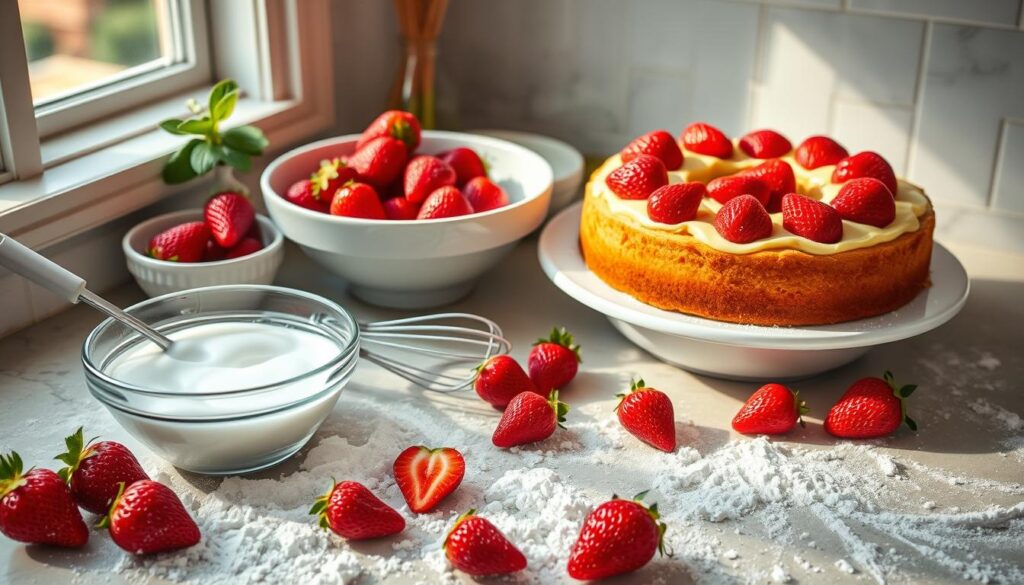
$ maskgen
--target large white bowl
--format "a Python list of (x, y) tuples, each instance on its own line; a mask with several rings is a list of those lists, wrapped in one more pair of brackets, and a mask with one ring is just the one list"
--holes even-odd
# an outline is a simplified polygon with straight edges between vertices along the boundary
[(137, 225), (127, 232), (122, 241), (122, 248), (125, 255), (128, 269), (142, 290), (150, 297), (191, 289), (219, 285), (244, 284), (268, 285), (272, 283), (283, 260), (284, 252), (282, 234), (266, 216), (256, 215), (264, 248), (243, 257), (210, 262), (182, 263), (154, 259), (145, 254), (146, 247), (153, 236), (173, 226), (188, 222), (203, 220), (203, 210), (193, 209), (159, 215)]
[(425, 131), (417, 154), (435, 154), (460, 146), (472, 148), (488, 161), (490, 177), (507, 191), (512, 202), (507, 206), (483, 213), (437, 220), (421, 221), (369, 220), (328, 215), (296, 206), (282, 197), (290, 185), (309, 176), (323, 159), (351, 154), (360, 135), (350, 135), (319, 141), (293, 150), (278, 157), (264, 171), (260, 184), (269, 213), (286, 237), (297, 243), (315, 262), (348, 281), (351, 292), (369, 303), (398, 308), (423, 308), (449, 303), (469, 293), (478, 278), (513, 248), (517, 241), (537, 228), (545, 219), (552, 193), (552, 171), (550, 165), (536, 153), (506, 141), (483, 136), (440, 131)]

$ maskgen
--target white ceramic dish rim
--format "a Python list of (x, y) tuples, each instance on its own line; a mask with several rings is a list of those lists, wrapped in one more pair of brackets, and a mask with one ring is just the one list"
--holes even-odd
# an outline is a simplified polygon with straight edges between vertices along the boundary
[[(529, 149), (530, 147), (523, 143), (530, 142), (536, 142), (551, 150), (560, 152), (563, 156), (574, 161), (570, 164), (566, 164), (564, 171), (560, 174), (553, 164), (552, 166), (555, 184), (582, 176), (585, 165), (584, 155), (571, 145), (559, 139), (544, 135), (513, 130), (485, 128), (470, 130), (471, 133), (509, 141)], [(523, 142), (516, 142), (508, 137), (515, 137)]]
[[(166, 221), (181, 218), (183, 223), (190, 217), (202, 218), (204, 212), (200, 209), (188, 209), (159, 215), (139, 223), (129, 230), (122, 239), (122, 248), (126, 256), (130, 256), (131, 261), (163, 270), (171, 270), (182, 271), (191, 269), (221, 267), (235, 265), (252, 259), (271, 254), (283, 246), (284, 236), (270, 218), (260, 214), (255, 215), (265, 238), (268, 230), (272, 236), (269, 243), (265, 244), (263, 248), (252, 253), (236, 258), (204, 262), (174, 262), (152, 258), (136, 250), (131, 244), (131, 240), (141, 232), (151, 229), (153, 225)], [(195, 219), (191, 221), (200, 221), (200, 219)]]
[[(966, 303), (970, 286), (966, 272), (954, 255), (935, 242), (931, 261), (933, 286), (899, 310), (876, 317), (832, 325), (805, 327), (771, 327), (726, 323), (659, 309), (642, 303), (629, 295), (613, 289), (588, 270), (579, 250), (578, 239), (582, 203), (576, 203), (552, 218), (542, 232), (538, 245), (538, 256), (543, 270), (556, 286), (576, 300), (610, 317), (659, 332), (728, 345), (755, 348), (792, 350), (813, 350), (842, 349), (871, 346), (913, 337), (942, 325), (954, 317)], [(923, 316), (917, 317), (910, 307), (923, 304)], [(935, 302), (927, 303), (931, 293), (937, 293)]]
[(282, 154), (273, 160), (265, 169), (260, 178), (260, 187), (264, 194), (271, 193), (285, 203), (294, 206), (297, 213), (304, 216), (343, 225), (365, 225), (394, 226), (400, 230), (402, 226), (419, 225), (440, 225), (462, 223), (468, 223), (481, 218), (499, 214), (525, 205), (529, 202), (540, 197), (552, 186), (554, 181), (552, 167), (545, 159), (535, 152), (512, 142), (487, 136), (449, 131), (427, 130), (422, 132), (422, 139), (434, 138), (467, 142), (466, 146), (472, 146), (473, 142), (511, 150), (517, 154), (531, 160), (531, 164), (547, 170), (547, 176), (540, 182), (548, 186), (531, 193), (524, 193), (523, 198), (508, 205), (488, 211), (455, 217), (426, 220), (403, 221), (356, 218), (333, 215), (307, 209), (289, 202), (270, 186), (270, 178), (277, 168), (297, 155), (322, 148), (357, 141), (361, 134), (351, 134), (319, 140), (293, 149)]

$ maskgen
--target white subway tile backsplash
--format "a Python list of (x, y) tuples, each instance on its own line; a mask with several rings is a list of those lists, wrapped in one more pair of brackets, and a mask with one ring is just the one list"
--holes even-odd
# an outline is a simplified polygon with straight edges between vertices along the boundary
[(957, 21), (975, 23), (1016, 26), (1020, 7), (1020, 0), (849, 0), (849, 10), (879, 13), (888, 15)]
[(630, 86), (628, 122), (628, 135), (635, 136), (656, 129), (664, 129), (675, 135), (688, 123), (688, 117), (692, 109), (691, 83), (683, 74), (667, 74), (662, 72), (635, 69), (630, 79)]
[(866, 150), (873, 150), (887, 159), (898, 175), (906, 175), (906, 161), (913, 118), (912, 108), (901, 106), (887, 106), (865, 103), (837, 101), (833, 111), (833, 122), (830, 134), (844, 145), (851, 153)]
[(952, 205), (944, 205), (940, 202), (937, 206), (935, 236), (937, 240), (968, 243), (979, 247), (997, 249), (1024, 255), (1024, 219), (1015, 214), (1001, 214), (988, 209), (963, 208)]
[(996, 174), (994, 179), (992, 204), (994, 208), (1024, 214), (1024, 120), (1006, 121), (1003, 127), (998, 157), (995, 169)]
[(965, 205), (985, 206), (989, 201), (1002, 121), (1006, 117), (1024, 117), (1024, 34), (1014, 31), (935, 24), (932, 32), (917, 124), (908, 177), (926, 186), (934, 197)]

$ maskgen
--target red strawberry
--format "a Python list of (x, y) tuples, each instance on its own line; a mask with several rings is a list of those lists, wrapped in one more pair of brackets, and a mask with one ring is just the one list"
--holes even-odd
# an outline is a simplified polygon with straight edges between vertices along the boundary
[(656, 130), (642, 135), (634, 139), (620, 152), (621, 160), (626, 163), (642, 154), (650, 155), (660, 159), (668, 170), (676, 170), (682, 167), (684, 159), (683, 153), (675, 139), (670, 133), (664, 130)]
[(842, 183), (855, 178), (870, 177), (880, 180), (894, 196), (899, 188), (894, 171), (887, 161), (877, 153), (869, 151), (864, 151), (843, 159), (837, 163), (831, 179), (832, 183)]
[(580, 353), (580, 346), (573, 342), (573, 336), (564, 328), (555, 327), (548, 338), (541, 338), (535, 343), (528, 356), (528, 369), (530, 377), (539, 393), (546, 395), (555, 389), (564, 388), (576, 375), (581, 358)]
[(676, 224), (691, 220), (695, 218), (703, 198), (707, 193), (705, 186), (698, 182), (690, 182), (686, 183), (677, 183), (664, 186), (654, 191), (648, 199), (647, 210), (648, 216), (654, 221), (667, 224)]
[(769, 213), (776, 213), (781, 211), (781, 201), (783, 196), (796, 190), (795, 176), (791, 167), (787, 162), (776, 159), (772, 159), (752, 168), (742, 171), (739, 175), (758, 178), (764, 181), (769, 186), (770, 196), (768, 202), (765, 206)]
[(843, 224), (840, 216), (833, 208), (824, 203), (796, 193), (789, 193), (784, 196), (782, 201), (783, 227), (792, 233), (816, 242), (827, 243), (834, 243), (840, 241), (843, 236)]
[(492, 442), (496, 447), (507, 448), (544, 440), (552, 435), (557, 427), (564, 421), (569, 409), (568, 405), (558, 401), (558, 390), (552, 390), (547, 399), (535, 392), (529, 391), (520, 393), (509, 402), (492, 436)]
[(384, 201), (383, 206), (386, 217), (390, 220), (415, 220), (419, 210), (419, 206), (411, 202), (403, 196), (397, 196)]
[(741, 195), (726, 202), (715, 216), (714, 225), (717, 232), (728, 241), (736, 243), (748, 243), (771, 236), (773, 228), (771, 217), (759, 201), (753, 195)]
[(360, 180), (377, 188), (385, 188), (400, 175), (406, 163), (407, 155), (405, 146), (398, 140), (385, 136), (371, 140), (361, 147), (348, 159), (348, 163), (356, 172)]
[(873, 178), (866, 177), (851, 180), (843, 184), (837, 195), (831, 202), (832, 207), (838, 212), (842, 219), (878, 227), (884, 227), (890, 224), (895, 218), (895, 203), (893, 195), (881, 181)]
[(476, 213), (488, 211), (502, 207), (509, 204), (509, 199), (507, 194), (502, 187), (494, 183), (485, 177), (478, 177), (469, 181), (463, 188), (463, 193)]
[(716, 178), (707, 183), (708, 196), (723, 204), (740, 195), (752, 195), (763, 205), (767, 205), (770, 198), (770, 190), (766, 182), (754, 176), (738, 175), (734, 175)]
[(204, 210), (204, 218), (214, 240), (222, 247), (231, 248), (241, 240), (255, 222), (255, 210), (247, 197), (235, 192), (222, 192), (212, 197), (206, 204)]
[(686, 127), (681, 138), (686, 150), (723, 159), (731, 158), (733, 152), (733, 145), (726, 135), (715, 127), (705, 123), (693, 123)]
[(365, 129), (356, 145), (356, 150), (359, 150), (374, 140), (381, 137), (388, 137), (401, 141), (410, 155), (417, 148), (421, 141), (421, 126), (417, 118), (411, 113), (399, 110), (390, 110), (381, 114)]
[(836, 437), (858, 439), (883, 437), (891, 434), (897, 430), (904, 421), (912, 431), (917, 431), (917, 425), (906, 413), (906, 400), (916, 388), (916, 385), (897, 386), (892, 373), (887, 371), (882, 378), (871, 377), (860, 379), (850, 386), (839, 400), (829, 411), (824, 422), (825, 430)]
[(147, 247), (147, 255), (159, 260), (188, 263), (201, 261), (204, 257), (210, 237), (210, 231), (204, 222), (198, 221), (178, 225), (168, 229), (154, 236), (150, 241)]
[(475, 515), (475, 510), (471, 509), (456, 520), (443, 545), (449, 562), (458, 570), (476, 577), (514, 573), (527, 567), (527, 561), (525, 557), (493, 524), (484, 518)]
[(629, 393), (619, 394), (620, 401), (615, 410), (622, 426), (637, 438), (662, 451), (673, 452), (676, 447), (676, 440), (674, 410), (671, 400), (666, 394), (657, 389), (645, 387), (644, 381), (640, 379), (632, 383)]
[[(346, 183), (357, 178), (357, 172), (338, 157), (321, 161), (319, 169), (311, 175), (308, 184), (308, 195), (313, 201), (309, 201), (303, 193), (302, 201), (292, 201), (309, 208), (326, 212), (337, 190)], [(310, 207), (311, 203), (316, 207)]]
[(742, 137), (739, 143), (740, 147), (748, 156), (761, 159), (777, 158), (783, 156), (792, 150), (792, 145), (788, 139), (781, 134), (773, 130), (766, 129), (753, 131)]
[(285, 199), (294, 204), (311, 210), (326, 213), (329, 202), (324, 200), (319, 197), (319, 189), (318, 195), (314, 195), (314, 182), (305, 178), (293, 184), (286, 193)]
[(478, 367), (474, 387), (480, 398), (497, 408), (504, 409), (513, 398), (523, 392), (537, 392), (530, 378), (518, 363), (510, 355), (497, 355), (484, 362)]
[(836, 164), (848, 156), (847, 150), (833, 139), (823, 136), (811, 136), (802, 142), (795, 151), (795, 158), (798, 164), (807, 169), (815, 169), (823, 166)]
[(798, 392), (780, 384), (770, 383), (763, 386), (750, 396), (732, 420), (732, 426), (738, 432), (745, 434), (780, 434), (788, 432), (794, 428), (797, 422), (804, 425), (801, 415), (807, 412), (806, 404), (799, 396)]
[(93, 513), (102, 514), (108, 511), (111, 503), (118, 493), (120, 482), (129, 485), (136, 481), (149, 478), (135, 457), (128, 448), (118, 442), (106, 441), (84, 443), (83, 429), (79, 427), (75, 433), (65, 439), (67, 451), (55, 457), (68, 466), (58, 472), (61, 478), (68, 483), (72, 494), (79, 506)]
[(606, 185), (617, 195), (623, 199), (645, 199), (658, 188), (668, 184), (668, 176), (666, 168), (660, 159), (650, 155), (640, 154), (613, 171), (605, 179)]
[(422, 203), (429, 194), (441, 187), (456, 184), (456, 173), (452, 167), (437, 157), (426, 155), (421, 155), (412, 159), (405, 168), (403, 185), (405, 197), (413, 203)]
[(416, 219), (425, 220), (447, 218), (471, 214), (475, 211), (469, 202), (458, 189), (452, 186), (447, 186), (439, 189), (430, 194), (424, 202), (419, 211)]
[(227, 252), (228, 251), (218, 245), (211, 239), (207, 241), (205, 252), (201, 261), (206, 262), (219, 261), (225, 259)]
[(343, 538), (350, 540), (360, 540), (378, 538), (403, 532), (406, 522), (400, 514), (373, 494), (370, 490), (361, 484), (353, 481), (334, 482), (329, 492), (316, 500), (308, 514), (319, 517), (318, 523), (322, 528), (331, 530)]
[(12, 539), (20, 542), (51, 545), (70, 548), (82, 547), (88, 540), (89, 532), (66, 484), (55, 472), (44, 469), (32, 469), (23, 474), (22, 460), (16, 452), (0, 456), (0, 532)]
[(240, 258), (251, 254), (260, 250), (264, 247), (260, 240), (252, 237), (246, 237), (234, 247), (227, 251), (225, 258), (228, 259)]
[(144, 478), (125, 487), (123, 483), (110, 508), (109, 513), (98, 526), (109, 529), (112, 540), (121, 548), (132, 554), (147, 554), (170, 551), (190, 547), (198, 543), (201, 537), (199, 529), (176, 494), (168, 486)]
[(456, 174), (456, 185), (462, 187), (470, 180), (477, 177), (487, 177), (487, 169), (486, 165), (476, 152), (469, 148), (463, 147), (456, 148), (437, 155), (439, 158), (451, 166), (454, 170)]
[(569, 576), (579, 580), (596, 580), (633, 571), (646, 565), (653, 557), (656, 552), (664, 552), (663, 541), (666, 525), (658, 521), (660, 517), (656, 503), (646, 508), (640, 501), (647, 492), (637, 495), (633, 501), (619, 499), (614, 495), (612, 500), (600, 505), (587, 516), (571, 552), (567, 567)]
[(433, 449), (423, 446), (413, 446), (403, 451), (396, 460), (393, 467), (396, 482), (411, 510), (417, 513), (423, 513), (429, 511), (459, 486), (465, 474), (465, 462), (463, 456), (457, 450), (450, 448), (439, 448)]
[(329, 212), (333, 215), (369, 219), (385, 219), (385, 213), (375, 189), (368, 184), (356, 182), (350, 182), (337, 191), (331, 204)]

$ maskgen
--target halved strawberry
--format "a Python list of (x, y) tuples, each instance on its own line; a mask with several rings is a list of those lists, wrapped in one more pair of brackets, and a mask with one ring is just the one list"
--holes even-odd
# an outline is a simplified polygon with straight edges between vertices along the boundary
[(814, 169), (824, 166), (837, 164), (841, 160), (848, 156), (847, 150), (835, 140), (825, 136), (811, 136), (803, 141), (796, 149), (795, 156), (797, 163), (807, 169)]
[(383, 202), (383, 206), (387, 219), (392, 220), (415, 220), (419, 210), (419, 206), (409, 201), (403, 196), (398, 196), (387, 199)]
[(407, 150), (403, 143), (387, 136), (382, 136), (368, 142), (360, 148), (348, 159), (348, 163), (357, 173), (360, 180), (378, 188), (385, 188), (391, 184), (402, 171), (406, 163), (407, 157)]
[(731, 158), (733, 152), (733, 144), (724, 133), (715, 127), (705, 123), (693, 123), (686, 127), (681, 138), (686, 150), (723, 159)]
[(255, 221), (255, 210), (248, 198), (239, 193), (227, 191), (216, 194), (207, 202), (204, 208), (204, 218), (213, 238), (221, 247), (232, 248), (243, 238)]
[(503, 188), (485, 177), (476, 177), (467, 182), (462, 191), (464, 195), (470, 204), (474, 212), (479, 213), (502, 207), (509, 204), (509, 197)]
[(676, 224), (695, 219), (703, 197), (708, 193), (703, 183), (695, 182), (686, 183), (675, 183), (661, 187), (653, 192), (648, 199), (647, 206), (647, 213), (650, 219), (657, 222), (667, 224)]
[(375, 189), (368, 184), (356, 182), (350, 182), (337, 191), (331, 204), (330, 213), (333, 215), (369, 219), (385, 219), (385, 213)]
[(736, 197), (744, 194), (753, 196), (763, 205), (767, 205), (771, 194), (768, 184), (763, 180), (754, 176), (738, 175), (720, 177), (709, 181), (707, 185), (707, 193), (709, 197), (723, 204)]
[(752, 168), (742, 171), (739, 175), (758, 178), (764, 181), (769, 186), (770, 196), (768, 202), (765, 206), (769, 213), (776, 213), (781, 211), (781, 202), (783, 195), (796, 191), (795, 176), (791, 166), (787, 162), (777, 159), (772, 159)]
[(203, 260), (207, 247), (207, 243), (210, 239), (210, 230), (202, 220), (178, 225), (170, 228), (154, 236), (148, 244), (146, 254), (153, 258), (173, 262), (199, 262)]
[(409, 112), (398, 110), (390, 110), (381, 114), (365, 129), (356, 145), (356, 150), (359, 150), (375, 139), (382, 137), (389, 137), (401, 141), (410, 157), (421, 142), (421, 126), (417, 118)]
[(487, 176), (487, 168), (485, 163), (474, 150), (464, 147), (458, 147), (438, 155), (438, 158), (450, 165), (455, 171), (457, 179), (456, 184), (460, 188), (473, 178)]
[(469, 202), (458, 189), (452, 186), (447, 186), (436, 190), (427, 197), (420, 209), (416, 219), (423, 220), (448, 218), (471, 214), (475, 211)]
[(877, 153), (870, 151), (863, 151), (839, 161), (834, 169), (831, 181), (835, 183), (842, 183), (855, 178), (870, 177), (880, 180), (889, 190), (892, 194), (896, 194), (898, 190), (898, 183), (894, 172), (890, 164)]
[(764, 129), (750, 132), (741, 138), (739, 146), (748, 156), (761, 159), (775, 158), (783, 156), (792, 150), (792, 145), (786, 137), (773, 130)]
[(417, 513), (428, 512), (460, 485), (465, 473), (465, 462), (463, 456), (457, 450), (450, 448), (439, 448), (433, 449), (423, 446), (412, 446), (403, 451), (394, 462), (393, 468), (396, 482), (411, 510)]
[(456, 173), (452, 167), (437, 157), (426, 155), (419, 155), (409, 161), (404, 171), (403, 190), (406, 199), (415, 204), (421, 203), (434, 191), (442, 187), (456, 184)]
[(675, 139), (670, 133), (664, 130), (655, 130), (642, 135), (634, 139), (620, 152), (621, 160), (626, 163), (642, 154), (654, 156), (662, 161), (667, 170), (676, 170), (682, 167), (684, 159), (683, 153)]
[(748, 243), (771, 236), (773, 228), (771, 217), (760, 202), (751, 195), (741, 195), (730, 200), (721, 207), (714, 220), (714, 226), (717, 232), (728, 241), (736, 243)]
[(782, 201), (783, 227), (793, 233), (813, 241), (824, 243), (835, 243), (842, 239), (843, 233), (843, 227), (841, 217), (833, 208), (824, 203), (796, 193), (789, 193), (784, 196)]
[(893, 195), (882, 182), (873, 178), (865, 177), (851, 180), (843, 184), (835, 198), (831, 202), (832, 206), (839, 214), (844, 219), (858, 223), (881, 227), (889, 225), (895, 218), (895, 203)]
[(605, 179), (606, 185), (617, 195), (623, 199), (637, 200), (645, 199), (658, 188), (668, 184), (668, 175), (665, 166), (659, 158), (650, 155), (640, 154), (613, 171)]

